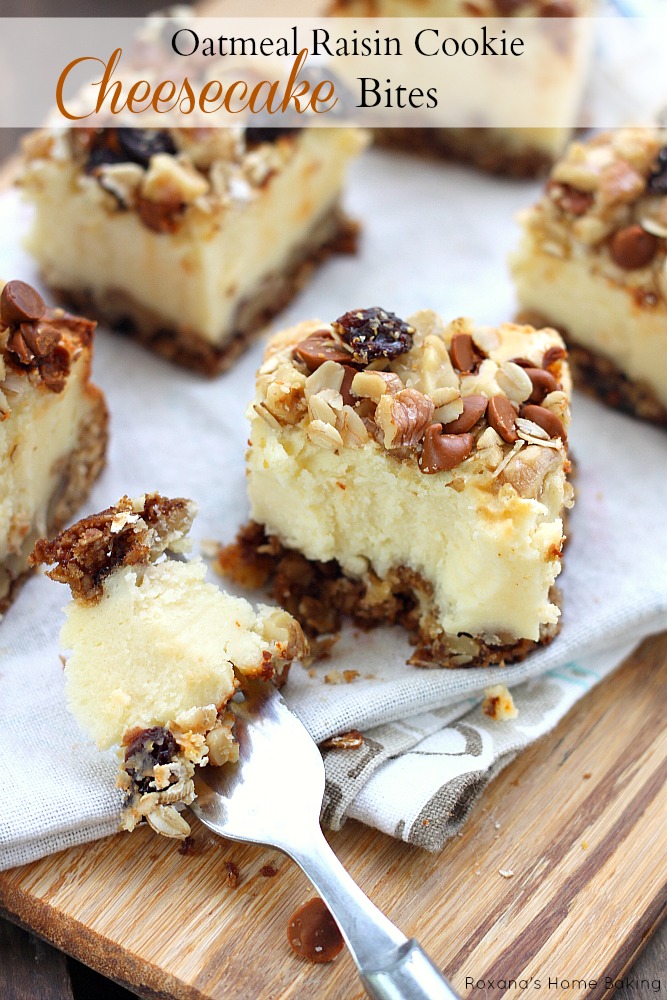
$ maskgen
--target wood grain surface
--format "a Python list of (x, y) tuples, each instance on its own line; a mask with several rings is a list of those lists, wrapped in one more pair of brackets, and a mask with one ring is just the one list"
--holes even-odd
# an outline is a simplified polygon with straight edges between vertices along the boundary
[[(649, 639), (621, 668), (575, 706), (554, 731), (516, 759), (485, 792), (464, 832), (435, 856), (353, 823), (328, 839), (361, 888), (408, 934), (416, 936), (465, 997), (520, 995), (515, 988), (504, 989), (498, 980), (539, 979), (541, 996), (602, 997), (610, 993), (664, 913), (667, 899), (667, 871), (664, 861), (664, 819), (667, 814), (667, 737), (663, 722), (667, 669), (667, 636)], [(79, 848), (0, 874), (0, 904), (7, 914), (110, 977), (127, 984), (142, 996), (199, 1000), (215, 998), (355, 998), (363, 996), (346, 952), (330, 966), (314, 966), (291, 954), (285, 936), (290, 912), (313, 894), (304, 877), (289, 860), (266, 849), (219, 840), (195, 823), (195, 854), (182, 856), (175, 845), (144, 829)], [(231, 860), (242, 877), (236, 889), (228, 882), (225, 863)], [(469, 978), (495, 982), (483, 990), (470, 986)], [(260, 869), (269, 862), (278, 872), (266, 878)]]

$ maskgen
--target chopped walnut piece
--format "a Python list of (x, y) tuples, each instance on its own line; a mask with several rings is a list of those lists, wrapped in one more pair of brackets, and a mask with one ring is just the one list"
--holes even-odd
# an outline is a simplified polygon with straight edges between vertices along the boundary
[(403, 389), (394, 396), (385, 395), (380, 398), (375, 415), (376, 422), (384, 434), (384, 446), (388, 449), (403, 447), (414, 447), (419, 443), (432, 420), (434, 409), (432, 401), (415, 389)]
[(385, 372), (370, 370), (365, 370), (354, 374), (351, 385), (351, 391), (356, 397), (369, 398), (377, 403), (384, 394), (397, 395), (404, 387), (400, 378), (392, 372)]

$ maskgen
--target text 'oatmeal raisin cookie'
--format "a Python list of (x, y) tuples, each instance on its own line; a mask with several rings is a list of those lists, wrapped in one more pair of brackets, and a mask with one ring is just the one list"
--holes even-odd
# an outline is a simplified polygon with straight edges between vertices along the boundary
[(522, 313), (529, 321), (550, 323), (560, 330), (567, 342), (575, 382), (610, 405), (667, 427), (667, 129), (633, 128), (599, 134), (586, 142), (574, 142), (553, 170), (541, 199), (521, 217), (523, 231), (521, 243), (510, 264)]
[(47, 307), (37, 289), (18, 279), (0, 283), (0, 537), (0, 613), (7, 609), (28, 571), (28, 557), (38, 536), (59, 530), (78, 510), (104, 466), (107, 438), (108, 415), (103, 393), (90, 382), (95, 323), (60, 309)]
[(346, 169), (367, 143), (363, 131), (348, 128), (282, 129), (205, 128), (193, 129), (80, 128), (37, 132), (26, 139), (20, 184), (36, 210), (28, 245), (48, 284), (68, 301), (92, 310), (98, 317), (176, 363), (212, 376), (228, 367), (252, 337), (304, 284), (315, 265), (332, 252), (353, 251), (357, 227), (346, 218), (340, 205)]
[(62, 647), (69, 651), (65, 668), (67, 703), (79, 723), (102, 750), (119, 745), (120, 766), (118, 784), (125, 794), (121, 827), (130, 830), (144, 819), (160, 834), (183, 839), (190, 828), (176, 807), (194, 800), (194, 767), (239, 759), (228, 703), (247, 676), (283, 684), (293, 659), (303, 656), (307, 648), (300, 625), (283, 610), (262, 605), (255, 611), (248, 602), (225, 593), (205, 580), (206, 566), (200, 559), (184, 561), (178, 556), (189, 547), (187, 536), (196, 510), (191, 500), (148, 494), (135, 499), (124, 497), (115, 506), (82, 520), (53, 539), (38, 541), (32, 559), (52, 566), (47, 575), (70, 586), (73, 596), (61, 634)]
[(256, 396), (248, 411), (251, 427), (247, 466), (252, 522), (219, 558), (220, 569), (241, 581), (259, 583), (272, 575), (275, 597), (314, 634), (338, 629), (342, 612), (365, 624), (404, 623), (417, 647), (411, 662), (421, 666), (487, 665), (520, 659), (537, 644), (549, 641), (557, 631), (560, 613), (554, 584), (561, 568), (564, 509), (572, 505), (567, 448), (570, 378), (562, 340), (556, 331), (506, 324), (495, 329), (462, 318), (448, 324), (432, 311), (422, 311), (405, 321), (385, 309), (352, 310), (332, 323), (312, 320), (272, 337), (257, 377)]

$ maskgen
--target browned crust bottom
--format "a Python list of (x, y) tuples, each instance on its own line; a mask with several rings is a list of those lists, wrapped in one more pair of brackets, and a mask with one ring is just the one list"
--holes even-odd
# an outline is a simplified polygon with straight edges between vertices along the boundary
[(461, 131), (453, 129), (415, 128), (382, 128), (374, 130), (378, 144), (388, 148), (394, 148), (415, 153), (419, 155), (466, 162), (485, 172), (519, 178), (532, 178), (545, 175), (553, 164), (554, 158), (541, 151), (527, 148), (520, 150), (509, 146), (494, 129), (469, 129)]
[[(433, 611), (425, 616), (419, 609), (431, 601), (432, 587), (422, 576), (404, 567), (395, 568), (382, 580), (370, 572), (361, 580), (347, 578), (335, 559), (325, 563), (308, 560), (297, 551), (287, 548), (274, 536), (266, 536), (262, 526), (251, 521), (240, 530), (235, 543), (220, 549), (215, 567), (224, 576), (245, 587), (256, 588), (270, 584), (273, 598), (300, 622), (307, 636), (313, 637), (338, 631), (345, 616), (363, 628), (399, 624), (407, 630), (411, 642), (416, 648), (408, 662), (418, 667), (483, 667), (521, 661), (537, 646), (548, 644), (557, 634), (559, 626), (542, 626), (540, 641), (523, 639), (499, 645), (490, 645), (480, 638), (466, 635), (447, 635), (439, 629)], [(560, 605), (560, 594), (552, 587), (551, 600)]]
[(270, 319), (287, 305), (307, 282), (313, 270), (335, 252), (349, 254), (356, 252), (359, 232), (359, 224), (347, 218), (337, 205), (315, 224), (307, 240), (297, 248), (281, 271), (266, 276), (253, 294), (239, 305), (232, 327), (233, 332), (223, 345), (215, 346), (191, 329), (175, 327), (166, 328), (163, 319), (135, 300), (122, 289), (111, 288), (101, 292), (88, 289), (51, 289), (60, 300), (111, 326), (118, 332), (128, 335), (170, 362), (208, 376), (215, 376), (228, 369)]
[[(61, 461), (56, 488), (52, 496), (47, 514), (47, 529), (49, 534), (59, 531), (73, 516), (86, 500), (93, 485), (104, 467), (108, 435), (108, 412), (103, 394), (96, 386), (88, 385), (86, 392), (90, 405), (75, 448)], [(28, 557), (39, 534), (34, 528), (27, 535), (20, 555), (0, 565), (0, 613), (4, 613), (15, 598), (22, 584), (32, 572), (28, 567)]]
[(613, 408), (667, 428), (667, 409), (657, 397), (653, 389), (644, 382), (631, 380), (607, 357), (576, 342), (568, 330), (541, 313), (529, 309), (518, 314), (517, 321), (540, 327), (551, 326), (559, 330), (568, 346), (568, 360), (576, 386)]

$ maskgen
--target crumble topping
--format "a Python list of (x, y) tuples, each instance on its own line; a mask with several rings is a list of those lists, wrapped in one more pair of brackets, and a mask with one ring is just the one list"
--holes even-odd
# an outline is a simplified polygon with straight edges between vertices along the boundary
[(187, 543), (184, 537), (191, 527), (196, 511), (194, 503), (183, 498), (167, 499), (154, 492), (135, 499), (125, 496), (114, 506), (83, 519), (51, 540), (43, 538), (36, 543), (30, 562), (34, 567), (43, 563), (54, 567), (46, 573), (52, 580), (70, 585), (72, 596), (79, 602), (93, 604), (99, 602), (102, 596), (104, 580), (115, 570), (121, 566), (147, 565), (167, 551), (182, 552)]
[(561, 161), (554, 166), (542, 198), (524, 217), (525, 223), (547, 254), (563, 259), (587, 257), (597, 273), (632, 290), (638, 303), (649, 309), (667, 301), (667, 129), (653, 128), (619, 129), (595, 136), (586, 142), (572, 142)]
[[(310, 442), (335, 452), (374, 443), (399, 460), (414, 460), (423, 474), (451, 472), (470, 459), (466, 471), (484, 476), (495, 490), (508, 483), (519, 489), (524, 482), (516, 464), (521, 448), (528, 452), (520, 468), (553, 467), (551, 459), (538, 459), (535, 452), (544, 449), (566, 455), (569, 412), (566, 352), (556, 331), (506, 325), (498, 330), (475, 327), (471, 320), (458, 319), (446, 327), (435, 313), (423, 311), (406, 321), (381, 308), (353, 310), (331, 323), (308, 322), (274, 339), (258, 375), (257, 395), (251, 409), (275, 430), (302, 424)], [(508, 357), (503, 345), (506, 338), (528, 355)], [(529, 496), (535, 496), (535, 475), (526, 486)]]
[(70, 314), (59, 308), (47, 308), (41, 296), (31, 285), (19, 280), (12, 280), (3, 285), (0, 297), (0, 379), (3, 383), (0, 392), (0, 406), (3, 420), (12, 411), (4, 392), (20, 392), (20, 388), (8, 372), (18, 375), (26, 375), (56, 394), (63, 391), (73, 361), (83, 347), (89, 343), (96, 324), (84, 318)]
[(73, 163), (78, 173), (77, 184), (97, 186), (102, 197), (106, 196), (109, 211), (135, 211), (144, 225), (155, 232), (172, 233), (179, 229), (189, 209), (206, 216), (227, 204), (250, 202), (294, 155), (295, 142), (300, 129), (242, 128), (149, 129), (127, 128), (77, 128), (56, 135), (38, 132), (28, 137), (23, 144), (27, 182), (39, 177), (40, 163), (48, 159)]

